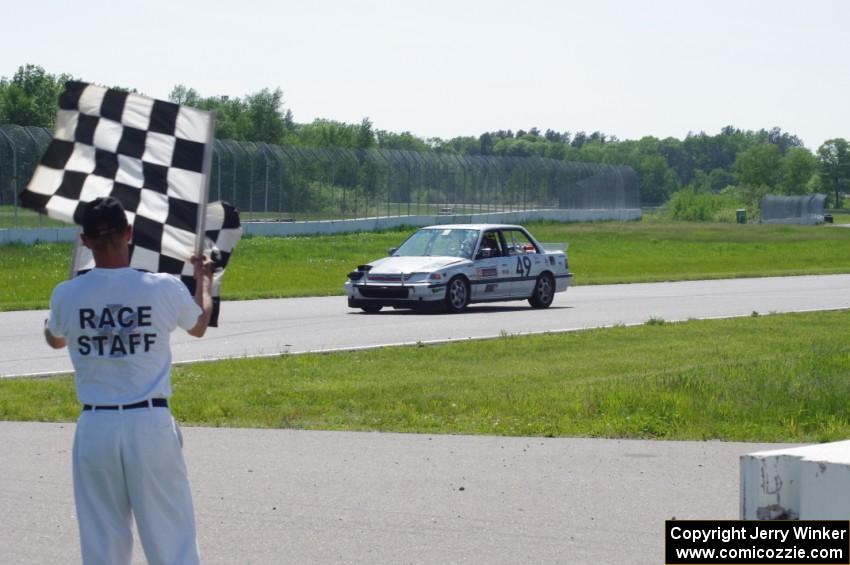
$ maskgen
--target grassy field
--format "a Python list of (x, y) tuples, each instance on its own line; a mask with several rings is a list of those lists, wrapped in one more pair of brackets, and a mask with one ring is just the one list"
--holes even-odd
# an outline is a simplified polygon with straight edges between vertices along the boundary
[[(532, 232), (542, 242), (569, 242), (570, 263), (576, 285), (786, 275), (843, 273), (850, 272), (850, 229), (824, 226), (708, 224), (650, 221), (646, 222), (554, 223), (528, 224)], [(388, 248), (397, 246), (412, 229), (396, 231), (283, 238), (247, 238), (240, 242), (224, 280), (223, 297), (227, 299), (336, 295), (341, 294), (345, 274), (357, 265), (385, 255)], [(41, 244), (33, 246), (0, 245), (0, 259), (5, 268), (0, 271), (0, 310), (46, 308), (51, 288), (67, 276), (71, 244)]]
[[(764, 316), (671, 324), (658, 321), (641, 326), (447, 344), (192, 364), (175, 368), (173, 412), (183, 422), (193, 425), (476, 434), (811, 442), (845, 439), (850, 432), (850, 311)], [(0, 420), (73, 421), (78, 414), (71, 377), (0, 380)]]
[(30, 210), (21, 208), (16, 209), (11, 206), (0, 206), (0, 229), (7, 228), (24, 228), (47, 227), (67, 227), (68, 224), (54, 220)]
[(70, 266), (72, 246), (70, 243), (51, 243), (28, 246), (16, 244), (0, 246), (0, 263), (3, 267), (0, 271), (0, 311), (42, 308), (46, 308), (53, 287), (59, 282), (67, 278)]

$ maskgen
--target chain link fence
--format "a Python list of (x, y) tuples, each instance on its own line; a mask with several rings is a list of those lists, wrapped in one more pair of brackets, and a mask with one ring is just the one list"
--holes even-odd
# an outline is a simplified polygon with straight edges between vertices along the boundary
[(760, 201), (760, 209), (761, 221), (767, 223), (786, 223), (809, 224), (822, 223), (824, 219), (824, 209), (827, 197), (823, 194), (814, 194), (798, 196), (788, 196), (765, 194)]
[[(548, 209), (634, 209), (640, 207), (637, 175), (630, 167), (564, 161), (533, 157), (465, 156), (447, 153), (378, 149), (306, 148), (226, 140), (215, 140), (210, 182), (210, 199), (231, 201), (239, 207), (244, 221), (296, 221), (420, 215), (468, 214)], [(54, 224), (51, 220), (18, 207), (17, 196), (24, 187), (52, 136), (51, 131), (44, 128), (0, 125), (0, 227), (41, 227)]]

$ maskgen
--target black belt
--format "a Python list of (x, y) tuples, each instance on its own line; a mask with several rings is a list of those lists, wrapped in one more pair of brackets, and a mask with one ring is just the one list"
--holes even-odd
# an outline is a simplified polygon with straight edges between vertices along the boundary
[(85, 411), (93, 410), (97, 411), (102, 410), (124, 410), (151, 407), (168, 407), (168, 403), (167, 399), (161, 398), (156, 398), (131, 404), (121, 405), (96, 405), (84, 404), (82, 409)]

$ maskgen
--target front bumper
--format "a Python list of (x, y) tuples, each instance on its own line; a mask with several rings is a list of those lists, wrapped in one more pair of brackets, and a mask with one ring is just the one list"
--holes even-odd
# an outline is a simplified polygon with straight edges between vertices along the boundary
[(432, 284), (426, 283), (412, 284), (356, 283), (347, 280), (345, 284), (345, 292), (348, 298), (349, 307), (356, 308), (367, 306), (387, 306), (401, 308), (426, 308), (442, 302), (445, 298), (445, 284)]
[(567, 290), (572, 285), (573, 281), (573, 274), (569, 272), (564, 275), (556, 276), (556, 288), (555, 292), (563, 292)]

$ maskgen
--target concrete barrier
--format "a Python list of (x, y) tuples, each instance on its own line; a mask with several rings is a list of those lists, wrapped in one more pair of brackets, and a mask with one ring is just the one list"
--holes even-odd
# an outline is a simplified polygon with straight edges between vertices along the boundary
[(28, 228), (0, 229), (0, 245), (15, 243), (30, 245), (40, 242), (73, 242), (78, 231), (78, 227), (59, 227), (57, 228)]
[(845, 520), (850, 519), (850, 440), (838, 442), (753, 453), (740, 457), (740, 515), (742, 519), (764, 520), (787, 519), (828, 519)]
[(811, 215), (798, 217), (786, 218), (763, 219), (760, 223), (771, 224), (786, 224), (809, 225), (816, 225), (824, 223), (824, 215)]
[[(380, 217), (357, 219), (302, 222), (243, 222), (243, 229), (246, 234), (261, 236), (286, 236), (342, 233), (391, 229), (406, 225), (416, 227), (438, 224), (477, 223), (520, 223), (537, 220), (549, 220), (563, 222), (586, 222), (611, 220), (620, 221), (640, 220), (642, 212), (640, 208), (633, 209), (619, 209), (563, 210), (559, 209), (455, 215), (433, 215)], [(37, 242), (73, 241), (76, 236), (77, 227), (61, 228), (0, 229), (0, 244), (19, 243), (31, 245)]]
[(595, 210), (533, 210), (510, 212), (498, 212), (475, 214), (437, 215), (419, 215), (384, 217), (344, 220), (334, 220), (310, 222), (252, 222), (243, 224), (244, 233), (265, 236), (285, 236), (373, 231), (396, 228), (400, 226), (409, 226), (418, 227), (439, 224), (480, 223), (521, 223), (537, 220), (549, 220), (563, 222), (586, 222), (612, 220), (619, 221), (632, 221), (641, 219), (642, 210), (637, 209)]

